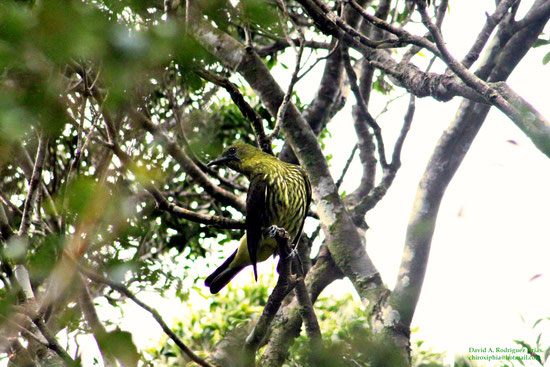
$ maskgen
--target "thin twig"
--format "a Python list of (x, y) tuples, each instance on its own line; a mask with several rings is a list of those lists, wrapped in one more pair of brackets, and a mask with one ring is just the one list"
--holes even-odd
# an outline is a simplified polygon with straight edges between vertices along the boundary
[(29, 190), (24, 205), (22, 217), (18, 235), (21, 236), (25, 236), (29, 227), (35, 198), (36, 200), (36, 191), (41, 178), (47, 143), (47, 138), (42, 135), (39, 138), (35, 162), (30, 182), (29, 183)]
[[(287, 48), (292, 46), (286, 39), (282, 39), (274, 42), (274, 43), (267, 46), (260, 47), (256, 47), (256, 53), (261, 57), (265, 57), (274, 54)], [(330, 43), (310, 40), (305, 41), (305, 48), (316, 49), (322, 49), (331, 50)], [(296, 42), (300, 42), (296, 39), (293, 39), (295, 43)]]
[[(276, 122), (273, 131), (268, 137), (271, 142), (278, 137), (290, 102), (294, 87), (298, 80), (298, 74), (301, 68), (301, 60), (303, 55), (305, 40), (302, 30), (298, 27), (299, 42), (299, 46), (298, 48), (288, 34), (285, 25), (282, 28), (288, 41), (292, 46), (296, 53), (295, 67), (291, 77), (291, 80), (289, 84), (280, 106), (279, 106), (276, 117)], [(287, 13), (286, 6), (283, 0), (278, 1), (286, 15)], [(281, 24), (284, 24), (283, 20), (281, 18)]]
[(393, 170), (397, 170), (401, 164), (400, 158), (403, 145), (407, 135), (410, 129), (414, 115), (415, 109), (415, 101), (416, 97), (411, 93), (409, 103), (404, 119), (404, 123), (394, 146), (392, 157), (392, 161), (390, 165)]
[(388, 165), (386, 158), (384, 144), (380, 127), (373, 117), (369, 113), (357, 83), (357, 77), (351, 63), (349, 56), (347, 47), (342, 47), (342, 56), (344, 61), (344, 65), (350, 82), (350, 86), (356, 98), (357, 105), (362, 118), (373, 130), (377, 142), (377, 146), (380, 162), (383, 169), (385, 169)]
[(273, 152), (271, 148), (271, 142), (265, 133), (262, 120), (258, 113), (247, 103), (235, 84), (231, 83), (228, 79), (203, 70), (194, 70), (200, 77), (224, 88), (230, 95), (230, 96), (243, 115), (250, 121), (260, 149), (269, 154), (273, 155)]
[(392, 157), (392, 161), (388, 168), (384, 172), (381, 182), (375, 187), (365, 200), (362, 201), (354, 210), (355, 214), (362, 215), (374, 207), (385, 195), (392, 184), (396, 176), (396, 174), (401, 165), (401, 153), (403, 145), (411, 126), (415, 110), (415, 96), (411, 94), (408, 108), (404, 118), (404, 122), (402, 128), (394, 146)]
[(160, 326), (162, 329), (177, 346), (184, 353), (194, 362), (203, 367), (211, 367), (211, 365), (192, 351), (168, 326), (164, 321), (158, 311), (139, 300), (127, 287), (120, 283), (116, 282), (80, 265), (79, 271), (92, 280), (99, 283), (105, 284), (130, 299), (140, 307), (150, 313)]
[(358, 144), (356, 143), (353, 148), (347, 161), (346, 162), (341, 174), (336, 184), (337, 189), (339, 189), (341, 185), (353, 159), (358, 148)]
[(320, 61), (328, 59), (331, 56), (338, 50), (339, 42), (339, 40), (336, 40), (334, 47), (331, 49), (329, 51), (325, 56), (317, 58), (315, 62), (306, 70), (300, 75), (297, 77), (297, 81), (299, 81), (313, 69)]
[[(245, 225), (243, 221), (236, 220), (229, 218), (221, 217), (213, 215), (207, 215), (199, 213), (186, 209), (168, 201), (164, 196), (146, 177), (141, 177), (147, 181), (143, 183), (146, 190), (150, 193), (157, 203), (160, 210), (166, 211), (178, 217), (207, 225), (212, 225), (221, 228), (240, 229), (244, 229)], [(132, 171), (136, 165), (128, 154), (124, 152), (116, 145), (105, 143), (121, 161), (126, 168)]]

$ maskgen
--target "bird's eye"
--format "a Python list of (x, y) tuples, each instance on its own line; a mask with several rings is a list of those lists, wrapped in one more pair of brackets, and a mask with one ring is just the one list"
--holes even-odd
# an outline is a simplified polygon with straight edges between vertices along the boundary
[(237, 153), (236, 152), (236, 148), (234, 147), (232, 147), (228, 149), (228, 153), (233, 154)]

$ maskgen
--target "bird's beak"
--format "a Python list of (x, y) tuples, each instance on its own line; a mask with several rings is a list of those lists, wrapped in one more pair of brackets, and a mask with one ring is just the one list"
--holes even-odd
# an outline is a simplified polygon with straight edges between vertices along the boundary
[(231, 161), (240, 161), (240, 159), (235, 155), (228, 155), (226, 156), (222, 156), (212, 161), (207, 164), (208, 167), (220, 165), (227, 163)]

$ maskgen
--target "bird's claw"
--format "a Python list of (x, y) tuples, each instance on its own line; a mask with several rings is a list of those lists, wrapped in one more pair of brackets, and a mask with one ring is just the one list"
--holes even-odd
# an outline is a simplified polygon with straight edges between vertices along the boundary
[(283, 238), (288, 238), (289, 236), (288, 232), (283, 228), (273, 225), (269, 227), (264, 231), (264, 235), (265, 235), (270, 238), (274, 238), (278, 237)]

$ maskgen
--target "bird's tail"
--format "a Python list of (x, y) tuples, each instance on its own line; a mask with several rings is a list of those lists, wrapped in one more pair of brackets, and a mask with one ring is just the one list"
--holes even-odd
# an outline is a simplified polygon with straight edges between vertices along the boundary
[(230, 265), (233, 261), (238, 251), (235, 251), (228, 259), (209, 276), (205, 279), (205, 285), (210, 288), (210, 292), (213, 294), (217, 293), (230, 282), (232, 278), (242, 270), (245, 266), (238, 266), (230, 267)]

